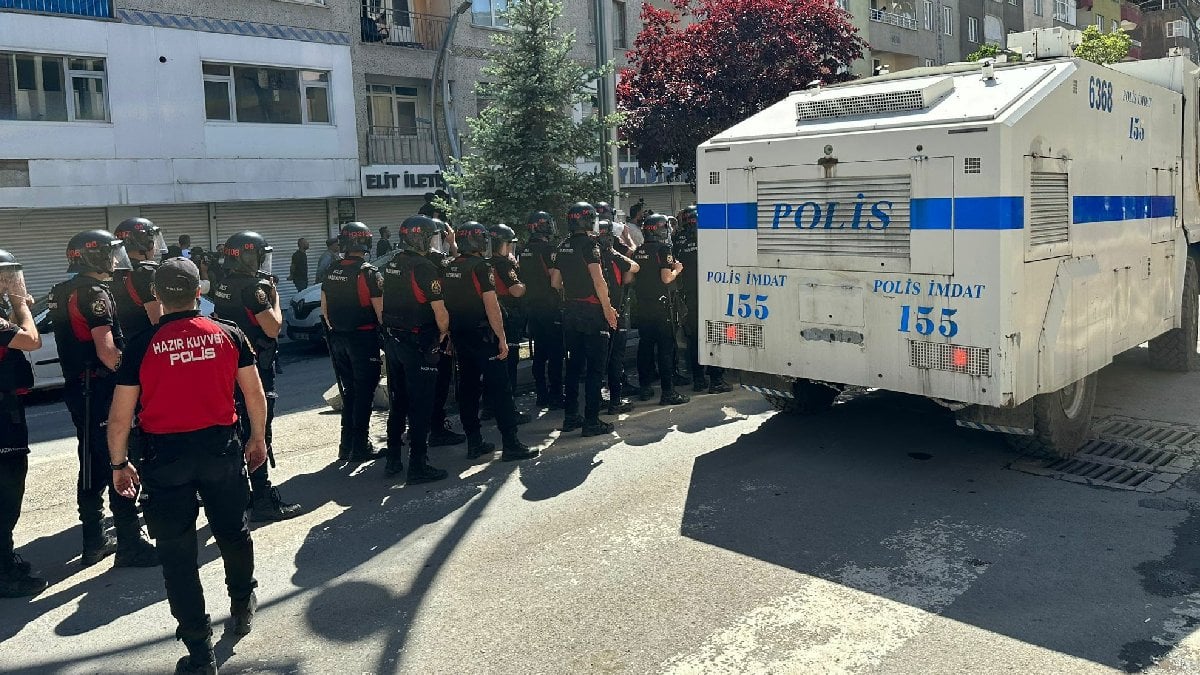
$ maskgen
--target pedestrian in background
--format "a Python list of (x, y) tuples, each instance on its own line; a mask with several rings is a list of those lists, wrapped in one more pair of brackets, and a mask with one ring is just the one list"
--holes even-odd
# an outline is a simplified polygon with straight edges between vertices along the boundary
[(190, 259), (192, 245), (190, 235), (184, 234), (179, 236), (178, 243), (180, 250), (180, 256), (186, 258)]
[[(177, 662), (175, 673), (216, 673), (211, 625), (198, 572), (197, 516), (201, 497), (209, 527), (223, 561), (234, 635), (248, 635), (256, 609), (253, 545), (244, 515), (247, 498), (247, 463), (252, 471), (266, 461), (266, 402), (249, 339), (233, 324), (199, 316), (200, 277), (196, 264), (179, 257), (164, 262), (154, 276), (154, 284), (165, 313), (156, 327), (133, 338), (116, 376), (117, 385), (107, 425), (112, 479), (121, 496), (133, 500), (141, 487), (145, 488), (144, 516), (163, 562), (163, 576), (171, 612), (177, 622), (176, 638), (183, 641), (189, 653)], [(244, 449), (236, 430), (235, 383), (243, 396), (251, 430)], [(140, 470), (130, 460), (130, 436), (136, 407)]]
[(309, 285), (308, 264), (307, 252), (309, 248), (309, 244), (306, 238), (300, 238), (297, 242), (297, 251), (292, 255), (288, 280), (292, 281), (298, 291), (302, 291)]
[(315, 283), (319, 284), (323, 282), (327, 274), (329, 269), (336, 260), (338, 256), (338, 249), (339, 241), (338, 237), (332, 237), (327, 239), (326, 244), (326, 249), (319, 259), (315, 276)]
[(377, 244), (375, 251), (375, 257), (381, 257), (391, 251), (393, 247), (390, 241), (390, 231), (388, 227), (384, 226), (380, 228), (380, 240)]

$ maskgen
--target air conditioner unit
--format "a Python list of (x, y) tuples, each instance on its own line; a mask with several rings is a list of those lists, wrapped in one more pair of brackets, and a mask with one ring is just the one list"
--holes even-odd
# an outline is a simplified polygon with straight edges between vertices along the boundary
[(1183, 57), (1188, 57), (1191, 51), (1189, 47), (1173, 46), (1168, 49), (1167, 56), (1172, 57), (1182, 56)]

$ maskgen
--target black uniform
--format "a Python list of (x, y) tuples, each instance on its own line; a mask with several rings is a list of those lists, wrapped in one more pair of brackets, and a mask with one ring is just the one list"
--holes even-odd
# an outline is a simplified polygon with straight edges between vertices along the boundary
[(480, 433), (479, 406), (482, 394), (486, 393), (498, 427), (507, 442), (514, 439), (517, 426), (517, 418), (505, 364), (497, 359), (499, 348), (497, 338), (488, 321), (483, 300), (483, 294), (496, 291), (493, 268), (487, 260), (478, 256), (461, 256), (450, 263), (444, 273), (444, 296), (451, 323), (451, 335), (458, 360), (459, 372), (457, 398), (463, 428), (469, 439), (477, 439)]
[(322, 284), (328, 310), (326, 319), (331, 326), (329, 341), (332, 358), (337, 377), (343, 384), (343, 403), (341, 419), (341, 446), (344, 453), (367, 453), (371, 451), (369, 440), (369, 425), (374, 394), (380, 380), (381, 366), (377, 317), (371, 300), (383, 295), (383, 279), (378, 269), (361, 258), (351, 257), (335, 262)]
[(510, 288), (521, 283), (519, 266), (507, 257), (497, 255), (488, 260), (494, 271), (495, 288), (503, 315), (505, 332), (509, 349), (506, 365), (511, 396), (516, 397), (516, 380), (520, 346), (525, 330), (526, 321), (523, 298), (517, 298), (511, 295)]
[(29, 362), (23, 352), (7, 347), (12, 339), (20, 333), (20, 327), (0, 317), (0, 577), (8, 576), (13, 561), (14, 545), (12, 535), (19, 518), (28, 468), (29, 436), (24, 407), (19, 395), (34, 384)]
[(442, 300), (442, 283), (437, 269), (427, 257), (404, 250), (393, 257), (383, 269), (383, 292), (384, 348), (387, 364), (390, 409), (387, 427), (389, 463), (401, 458), (405, 426), (409, 426), (410, 468), (424, 466), (427, 462), (429, 428), (438, 376), (438, 365), (443, 355), (438, 342), (440, 334), (430, 302)]
[(177, 639), (197, 642), (211, 635), (197, 564), (197, 493), (202, 499), (209, 526), (223, 559), (227, 589), (235, 607), (247, 603), (255, 587), (253, 547), (244, 509), (249, 496), (243, 449), (236, 430), (237, 415), (233, 393), (238, 369), (255, 364), (254, 352), (245, 335), (232, 323), (202, 318), (196, 310), (165, 315), (155, 329), (132, 337), (115, 380), (121, 386), (140, 387), (139, 444), (143, 459), (138, 466), (145, 495), (145, 519), (163, 562), (163, 574), (171, 612), (178, 622)]
[(629, 326), (628, 309), (628, 291), (630, 284), (630, 265), (626, 258), (630, 256), (630, 249), (616, 241), (611, 249), (601, 248), (601, 266), (609, 291), (611, 305), (618, 313), (618, 324), (615, 330), (610, 329), (610, 350), (607, 369), (610, 407), (619, 406), (623, 393), (623, 386), (625, 378), (625, 353), (627, 345), (627, 334)]
[[(450, 445), (461, 443), (463, 439), (449, 430), (447, 422), (446, 411), (451, 385), (454, 378), (454, 355), (442, 352), (437, 365), (438, 370), (429, 428), (431, 446)], [(441, 279), (446, 267), (452, 259), (432, 250), (426, 257), (433, 265), (439, 279)]]
[(145, 308), (145, 304), (156, 300), (152, 286), (154, 274), (158, 267), (157, 262), (147, 261), (135, 261), (131, 270), (119, 270), (115, 272), (113, 281), (110, 286), (116, 305), (118, 321), (124, 336), (132, 336), (150, 328), (152, 324)]
[(676, 258), (683, 264), (683, 272), (679, 279), (687, 315), (684, 319), (682, 328), (687, 341), (687, 356), (696, 391), (703, 389), (706, 376), (715, 388), (723, 382), (724, 369), (717, 366), (704, 367), (700, 365), (698, 359), (699, 338), (698, 316), (698, 289), (699, 281), (698, 252), (698, 244), (694, 231), (676, 242), (674, 253)]
[(107, 490), (119, 543), (140, 540), (140, 526), (135, 502), (119, 495), (113, 486), (105, 427), (115, 385), (113, 373), (99, 360), (91, 331), (95, 328), (111, 327), (118, 348), (122, 343), (120, 327), (116, 320), (115, 305), (112, 295), (104, 284), (84, 274), (52, 287), (48, 301), (61, 368), (65, 379), (63, 395), (77, 433), (80, 468), (77, 484), (77, 499), (85, 552), (106, 546), (102, 523), (103, 492)]
[(564, 342), (562, 304), (559, 294), (550, 284), (550, 272), (556, 244), (545, 240), (530, 240), (519, 254), (520, 266), (526, 286), (525, 305), (530, 334), (533, 340), (533, 373), (538, 405), (548, 405), (553, 408), (557, 407), (564, 398), (563, 379)]
[[(268, 336), (259, 323), (256, 315), (273, 308), (272, 286), (268, 280), (239, 273), (230, 273), (216, 285), (213, 296), (216, 315), (222, 319), (233, 322), (248, 338), (257, 355), (256, 363), (267, 401), (266, 443), (270, 450), (272, 442), (272, 427), (276, 399), (274, 362), (277, 355), (277, 339)], [(257, 499), (271, 491), (267, 461), (250, 475), (251, 489)], [(249, 419), (243, 414), (239, 432), (244, 443), (249, 437)]]
[(650, 385), (650, 372), (654, 369), (656, 359), (661, 385), (661, 399), (667, 399), (675, 393), (673, 380), (675, 351), (674, 326), (670, 306), (674, 289), (661, 281), (661, 270), (673, 268), (674, 258), (670, 245), (648, 242), (636, 251), (633, 258), (640, 268), (634, 288), (637, 304), (635, 323), (639, 333), (638, 361), (639, 383), (644, 392)]
[(564, 410), (568, 428), (571, 420), (579, 416), (578, 390), (580, 378), (585, 374), (585, 398), (582, 424), (586, 426), (599, 424), (600, 390), (605, 375), (610, 339), (610, 330), (588, 269), (589, 264), (602, 264), (600, 247), (596, 240), (584, 233), (575, 233), (558, 246), (554, 255), (553, 266), (559, 270), (562, 278), (564, 303), (563, 324), (568, 359), (564, 389)]

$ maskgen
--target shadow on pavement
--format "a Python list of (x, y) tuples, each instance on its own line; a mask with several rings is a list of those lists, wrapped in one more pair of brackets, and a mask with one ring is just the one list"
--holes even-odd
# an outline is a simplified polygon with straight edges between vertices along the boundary
[(690, 538), (915, 607), (1028, 643), (1133, 673), (1149, 666), (1195, 628), (1172, 632), (1170, 627), (1187, 618), (1176, 613), (1200, 587), (1200, 507), (1195, 499), (1196, 477), (1176, 499), (1074, 485), (1005, 469), (1015, 458), (1000, 437), (956, 429), (951, 414), (925, 400), (878, 392), (849, 400), (820, 417), (771, 416), (756, 431), (696, 460), (680, 532)]

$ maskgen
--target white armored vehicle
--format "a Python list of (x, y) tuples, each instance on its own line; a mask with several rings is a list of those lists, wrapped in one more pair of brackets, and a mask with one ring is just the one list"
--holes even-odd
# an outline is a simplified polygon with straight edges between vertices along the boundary
[(1028, 54), (1026, 62), (959, 64), (904, 72), (796, 93), (698, 147), (701, 363), (744, 371), (743, 386), (762, 393), (779, 408), (813, 412), (830, 404), (848, 384), (927, 396), (957, 411), (960, 425), (1009, 433), (1019, 447), (1064, 456), (1075, 452), (1086, 436), (1100, 369), (1120, 353), (1148, 341), (1152, 365), (1181, 372), (1197, 366), (1197, 242), (1200, 238), (1197, 162), (1198, 70), (1183, 57), (1102, 66), (1070, 57), (1069, 34), (1053, 29), (1008, 36)]

